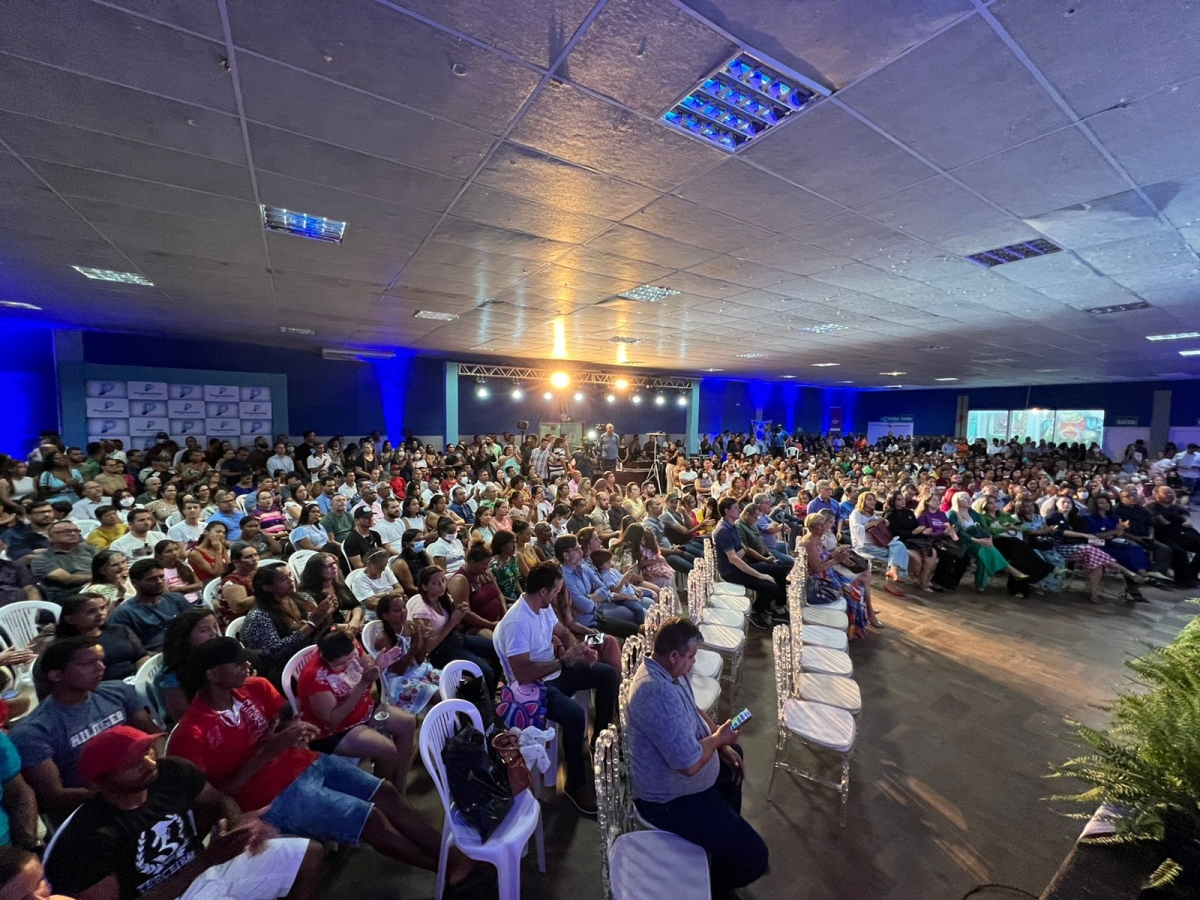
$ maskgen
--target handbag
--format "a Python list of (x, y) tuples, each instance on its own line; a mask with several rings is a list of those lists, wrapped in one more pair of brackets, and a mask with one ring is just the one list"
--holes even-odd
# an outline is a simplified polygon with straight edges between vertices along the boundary
[(521, 751), (520, 735), (510, 732), (505, 732), (495, 736), (492, 740), (492, 747), (505, 766), (510, 790), (514, 798), (524, 790), (531, 788), (532, 778), (527, 764)]
[(467, 823), (477, 830), (484, 842), (503, 821), (514, 803), (508, 776), (491, 756), (484, 735), (471, 724), (459, 729), (446, 743), (442, 751), (442, 760), (445, 770), (448, 788), (457, 811)]
[(880, 520), (879, 522), (865, 529), (867, 537), (878, 547), (883, 548), (887, 548), (893, 539), (892, 535), (886, 521)]
[(962, 559), (966, 554), (965, 541), (961, 540), (956, 541), (946, 537), (941, 537), (936, 540), (934, 545), (940, 555), (947, 556), (957, 559)]
[(539, 681), (531, 684), (501, 685), (500, 700), (495, 709), (495, 714), (503, 723), (506, 729), (515, 727), (521, 729), (532, 727), (545, 728), (547, 713), (546, 701), (547, 691), (545, 684)]
[(825, 605), (835, 602), (841, 598), (841, 590), (828, 579), (811, 576), (805, 579), (806, 593), (806, 603), (813, 605)]

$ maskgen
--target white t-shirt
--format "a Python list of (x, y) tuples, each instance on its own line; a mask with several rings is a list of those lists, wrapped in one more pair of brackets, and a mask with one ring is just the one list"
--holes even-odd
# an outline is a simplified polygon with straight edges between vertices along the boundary
[[(538, 612), (533, 609), (523, 595), (507, 612), (493, 633), (493, 643), (507, 676), (512, 676), (508, 664), (508, 658), (528, 653), (532, 662), (542, 663), (554, 660), (553, 636), (558, 620), (552, 608), (547, 608)], [(555, 672), (546, 676), (542, 681), (553, 681), (561, 672)]]
[(168, 540), (167, 535), (157, 531), (149, 531), (142, 540), (138, 538), (131, 532), (126, 534), (119, 538), (110, 545), (109, 549), (121, 552), (132, 562), (139, 559), (153, 557), (156, 544), (160, 541)]
[(1182, 478), (1195, 478), (1200, 477), (1200, 453), (1196, 452), (1181, 452), (1173, 458), (1177, 473)]
[(170, 527), (167, 532), (167, 538), (177, 542), (185, 543), (190, 549), (202, 539), (205, 525), (203, 519), (194, 526), (189, 525), (185, 522), (180, 522)]
[(402, 519), (398, 519), (394, 522), (389, 522), (381, 518), (372, 526), (385, 545), (392, 545), (394, 551), (399, 552), (401, 548), (403, 535), (407, 527)]
[(456, 538), (449, 540), (440, 537), (430, 545), (426, 547), (426, 552), (432, 560), (442, 556), (445, 560), (445, 570), (447, 577), (454, 574), (463, 566), (465, 554), (461, 541)]
[(371, 579), (364, 569), (355, 576), (352, 590), (356, 598), (360, 601), (364, 601), (371, 597), (390, 591), (398, 587), (398, 580), (390, 568), (385, 567), (378, 579)]

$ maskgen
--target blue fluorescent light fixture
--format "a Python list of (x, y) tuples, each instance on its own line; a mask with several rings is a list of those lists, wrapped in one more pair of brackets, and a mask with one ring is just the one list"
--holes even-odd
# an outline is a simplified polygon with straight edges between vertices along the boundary
[(326, 242), (342, 243), (347, 223), (283, 208), (260, 205), (264, 227), (269, 231), (280, 232)]
[(790, 115), (799, 111), (820, 95), (794, 78), (781, 75), (748, 53), (742, 52), (705, 79), (663, 114), (662, 120), (669, 125), (704, 139), (729, 152), (735, 152), (780, 124)]
[(1040, 238), (1029, 241), (968, 255), (966, 259), (981, 266), (989, 268), (1004, 264), (1059, 252), (1063, 249), (1048, 240)]
[(76, 266), (71, 266), (77, 271), (90, 279), (147, 286), (154, 286), (150, 279), (137, 273), (123, 272)]

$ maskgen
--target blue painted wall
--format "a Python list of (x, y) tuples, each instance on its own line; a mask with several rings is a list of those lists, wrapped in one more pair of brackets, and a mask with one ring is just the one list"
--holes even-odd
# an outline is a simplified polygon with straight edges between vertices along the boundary
[(46, 324), (6, 315), (0, 321), (5, 344), (0, 359), (0, 450), (22, 460), (33, 449), (39, 432), (59, 428), (59, 416), (54, 347), (54, 329)]

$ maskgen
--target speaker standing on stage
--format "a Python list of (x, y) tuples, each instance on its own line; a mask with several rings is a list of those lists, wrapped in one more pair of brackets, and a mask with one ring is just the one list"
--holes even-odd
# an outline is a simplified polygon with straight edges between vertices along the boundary
[(617, 466), (620, 438), (615, 434), (613, 424), (609, 423), (599, 438), (601, 465), (603, 471), (614, 471)]

